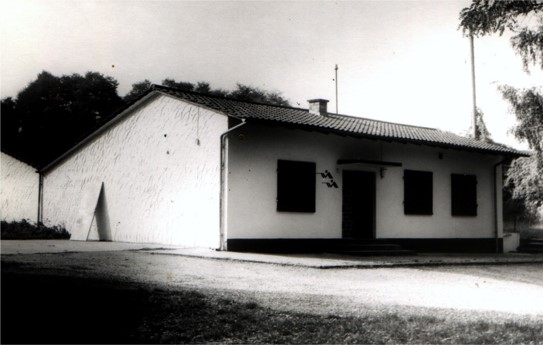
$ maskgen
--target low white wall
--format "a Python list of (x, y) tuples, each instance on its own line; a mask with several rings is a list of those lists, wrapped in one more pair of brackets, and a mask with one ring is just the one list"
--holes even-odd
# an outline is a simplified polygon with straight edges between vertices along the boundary
[(516, 252), (519, 246), (520, 242), (520, 234), (518, 233), (508, 233), (503, 236), (503, 252), (506, 253), (512, 252)]
[(219, 247), (219, 234), (220, 134), (227, 129), (227, 117), (161, 94), (153, 96), (146, 103), (131, 110), (129, 115), (89, 143), (45, 175), (44, 184), (44, 224), (63, 224), (72, 234), (75, 239), (86, 239), (91, 226), (101, 189), (103, 183), (102, 199), (94, 226), (109, 221), (109, 228), (104, 230), (116, 241), (174, 244), (178, 245)]
[(7, 221), (19, 221), (24, 219), (32, 223), (36, 223), (37, 219), (38, 205), (39, 181), (39, 175), (33, 167), (16, 159), (2, 152), (0, 162), (1, 177), (0, 182), (0, 219)]
[[(228, 179), (228, 211), (227, 226), (228, 238), (342, 238), (342, 171), (337, 164), (337, 159), (355, 159), (378, 160), (403, 163), (403, 167), (388, 167), (381, 179), (379, 167), (369, 166), (357, 169), (376, 172), (376, 238), (494, 238), (494, 203), (493, 164), (499, 161), (499, 157), (407, 144), (390, 143), (298, 130), (248, 125), (239, 130), (237, 137), (231, 137), (229, 144)], [(318, 175), (316, 190), (316, 210), (315, 214), (307, 213), (276, 212), (277, 177), (276, 172), (278, 159), (316, 162), (318, 173), (329, 169), (340, 188), (328, 188)], [(403, 209), (403, 169), (433, 171), (433, 216), (405, 215)], [(451, 212), (451, 173), (466, 174), (475, 174), (477, 178), (478, 215), (474, 217), (452, 217)]]

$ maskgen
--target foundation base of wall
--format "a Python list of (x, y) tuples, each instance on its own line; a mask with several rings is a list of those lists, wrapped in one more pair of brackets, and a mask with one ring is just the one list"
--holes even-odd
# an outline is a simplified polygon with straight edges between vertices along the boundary
[[(228, 251), (245, 252), (276, 253), (314, 253), (337, 252), (337, 248), (353, 245), (357, 245), (362, 246), (366, 245), (370, 247), (397, 246), (396, 253), (400, 253), (399, 250), (430, 253), (503, 253), (503, 239), (485, 238), (463, 238), (441, 239), (398, 239), (393, 239), (356, 240), (344, 239), (229, 239), (227, 242)], [(391, 255), (395, 251), (390, 251)]]

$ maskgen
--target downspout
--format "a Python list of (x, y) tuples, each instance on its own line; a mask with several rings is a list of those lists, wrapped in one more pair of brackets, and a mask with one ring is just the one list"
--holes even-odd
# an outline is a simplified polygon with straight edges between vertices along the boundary
[(39, 182), (38, 197), (37, 222), (38, 226), (43, 224), (43, 175), (41, 171), (37, 171), (38, 175)]
[(225, 196), (226, 192), (225, 188), (226, 172), (225, 166), (226, 154), (226, 138), (229, 133), (246, 124), (246, 120), (242, 118), (241, 120), (242, 122), (222, 133), (220, 137), (220, 146), (221, 144), (220, 153), (220, 204), (219, 208), (220, 228), (220, 245), (219, 250), (223, 251), (227, 250), (226, 239), (225, 215)]
[(495, 211), (494, 224), (495, 246), (495, 252), (499, 254), (499, 247), (498, 243), (499, 237), (499, 231), (498, 208), (499, 208), (498, 201), (498, 193), (497, 168), (505, 162), (505, 159), (502, 159), (502, 160), (495, 164), (493, 168), (494, 182), (494, 213)]

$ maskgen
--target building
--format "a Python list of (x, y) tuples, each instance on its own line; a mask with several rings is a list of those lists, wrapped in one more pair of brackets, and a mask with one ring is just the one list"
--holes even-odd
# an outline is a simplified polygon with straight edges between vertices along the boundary
[(209, 96), (154, 85), (149, 91), (72, 149), (41, 170), (43, 181), (42, 221), (47, 225), (62, 225), (72, 233), (72, 238), (203, 246), (230, 250), (295, 251), (319, 250), (342, 239), (384, 240), (418, 250), (489, 251), (501, 250), (503, 235), (502, 206), (502, 164), (504, 159), (522, 156), (520, 152), (502, 145), (478, 141), (435, 129), (397, 124), (328, 113), (325, 99), (309, 100), (309, 109), (266, 105)]
[(38, 218), (39, 190), (39, 186), (40, 180), (37, 168), (17, 158), (12, 155), (2, 151), (0, 161), (0, 219), (7, 222), (25, 220), (31, 223), (36, 223)]

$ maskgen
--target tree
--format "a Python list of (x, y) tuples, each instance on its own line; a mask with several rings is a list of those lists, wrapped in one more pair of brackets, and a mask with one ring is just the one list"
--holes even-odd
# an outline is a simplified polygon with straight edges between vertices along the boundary
[(132, 84), (132, 88), (130, 92), (128, 92), (123, 98), (124, 103), (129, 103), (136, 99), (141, 95), (147, 91), (152, 85), (152, 84), (147, 78), (143, 81)]
[(512, 110), (519, 121), (517, 125), (513, 128), (513, 132), (516, 137), (527, 142), (532, 149), (535, 150), (535, 154), (539, 156), (539, 162), (543, 165), (543, 160), (541, 156), (543, 153), (543, 93), (541, 88), (522, 89), (518, 89), (508, 86), (501, 86), (500, 89), (504, 98), (510, 103)]
[(538, 173), (537, 166), (538, 162), (535, 156), (520, 158), (513, 160), (507, 169), (507, 176), (505, 181), (504, 196), (505, 203), (504, 208), (504, 216), (508, 219), (512, 219), (516, 221), (521, 221), (528, 224), (537, 222), (540, 215), (539, 213), (543, 198), (543, 186), (541, 177)]
[[(208, 82), (197, 82), (196, 85), (190, 82), (176, 81), (173, 79), (167, 78), (162, 81), (162, 85), (176, 89), (181, 91), (196, 92), (208, 95), (220, 97), (226, 97), (243, 101), (262, 103), (284, 106), (290, 106), (288, 100), (283, 97), (279, 91), (268, 91), (255, 87), (239, 83), (236, 85), (236, 89), (232, 91), (228, 91), (221, 89), (212, 89)], [(141, 81), (132, 85), (132, 90), (123, 97), (124, 102), (129, 102), (145, 92), (151, 87), (152, 83), (148, 80)]]
[(183, 91), (194, 91), (195, 85), (189, 82), (185, 82), (181, 81), (182, 82), (177, 82), (173, 79), (165, 79), (162, 81), (162, 85), (165, 86), (177, 89)]
[(491, 143), (493, 141), (490, 133), (486, 126), (484, 119), (484, 114), (477, 106), (476, 110), (475, 123), (476, 129), (476, 133), (473, 133), (473, 123), (468, 132), (467, 136), (475, 138), (482, 141)]
[(281, 92), (272, 92), (266, 91), (256, 87), (249, 86), (242, 84), (238, 83), (236, 90), (232, 91), (228, 96), (232, 98), (244, 101), (248, 101), (260, 103), (264, 103), (277, 105), (284, 106), (289, 106), (289, 102), (281, 96)]
[(48, 72), (44, 71), (24, 89), (18, 93), (16, 101), (10, 98), (2, 100), (2, 149), (7, 151), (37, 166), (42, 166), (60, 155), (71, 147), (92, 130), (100, 125), (120, 107), (124, 104), (117, 93), (117, 80), (95, 72), (88, 72), (83, 76), (76, 74), (57, 77)]
[[(465, 35), (482, 36), (496, 34), (502, 35), (506, 30), (512, 34), (510, 40), (513, 50), (522, 57), (523, 69), (527, 74), (534, 68), (543, 69), (543, 0), (474, 0), (470, 7), (463, 9), (460, 14), (460, 25)], [(511, 109), (519, 123), (513, 128), (513, 132), (518, 139), (525, 140), (534, 152), (534, 156), (527, 158), (521, 158), (512, 162), (506, 173), (506, 187), (514, 199), (521, 200), (527, 212), (532, 212), (543, 206), (543, 93), (541, 87), (535, 87), (528, 89), (516, 89), (510, 86), (503, 85), (498, 88), (502, 95), (511, 105)], [(531, 23), (534, 18), (536, 23)]]
[(508, 100), (519, 122), (513, 129), (513, 132), (517, 138), (527, 141), (534, 153), (531, 157), (521, 158), (514, 160), (507, 171), (507, 176), (505, 184), (513, 199), (517, 200), (518, 204), (523, 211), (523, 216), (527, 222), (532, 222), (537, 221), (539, 210), (543, 205), (543, 93), (537, 92), (535, 88), (524, 90), (518, 90), (508, 86), (501, 86), (501, 92), (505, 99)]
[[(1, 100), (1, 149), (35, 166), (43, 166), (59, 156), (101, 125), (117, 112), (122, 106), (133, 101), (153, 85), (148, 79), (132, 84), (132, 89), (121, 99), (117, 93), (118, 84), (116, 80), (96, 72), (88, 72), (83, 76), (78, 74), (66, 75), (59, 77), (53, 75), (47, 71), (43, 71), (17, 95), (17, 99), (9, 98)], [(231, 97), (242, 100), (284, 105), (289, 103), (277, 92), (269, 92), (256, 88), (238, 84), (237, 89), (231, 92), (220, 89), (212, 89), (209, 83), (205, 82), (192, 83), (188, 82), (178, 82), (173, 79), (164, 79), (161, 84), (184, 91), (192, 91), (222, 97)]]

